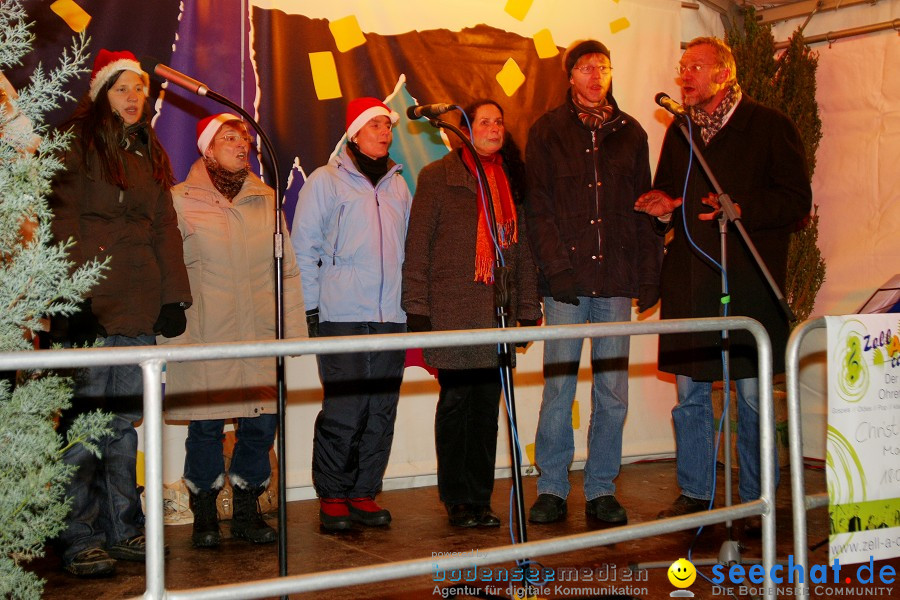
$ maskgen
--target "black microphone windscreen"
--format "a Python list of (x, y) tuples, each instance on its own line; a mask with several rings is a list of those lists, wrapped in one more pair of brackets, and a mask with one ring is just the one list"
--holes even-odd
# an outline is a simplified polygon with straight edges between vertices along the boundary
[(413, 105), (408, 107), (406, 112), (407, 116), (407, 118), (412, 120), (419, 119), (420, 117), (421, 116), (416, 114), (416, 110), (418, 107), (417, 105)]
[(149, 74), (154, 75), (156, 67), (160, 64), (159, 60), (155, 58), (147, 56), (143, 56), (140, 60), (140, 65), (143, 70)]
[(658, 105), (664, 98), (669, 98), (669, 95), (663, 92), (661, 92), (655, 95), (655, 101)]

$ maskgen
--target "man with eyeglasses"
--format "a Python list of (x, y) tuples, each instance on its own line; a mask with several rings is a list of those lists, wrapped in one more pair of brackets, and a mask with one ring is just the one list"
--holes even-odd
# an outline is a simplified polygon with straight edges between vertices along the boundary
[[(804, 150), (797, 129), (785, 115), (759, 104), (743, 94), (737, 82), (735, 62), (730, 48), (718, 38), (704, 37), (690, 41), (677, 68), (683, 101), (692, 130), (693, 144), (700, 148), (723, 190), (732, 198), (744, 225), (776, 282), (784, 289), (789, 234), (810, 213), (811, 194)], [(691, 247), (688, 234), (701, 250), (721, 264), (718, 198), (696, 161), (690, 162), (691, 149), (679, 128), (670, 125), (665, 137), (652, 190), (639, 199), (634, 208), (658, 218), (660, 233), (675, 229), (663, 262), (661, 318), (718, 317), (726, 305), (727, 314), (752, 317), (764, 325), (772, 341), (775, 374), (784, 372), (784, 354), (789, 328), (787, 320), (745, 244), (737, 233), (728, 236), (726, 249), (729, 302), (723, 305), (721, 271)], [(712, 382), (723, 379), (722, 337), (719, 331), (661, 336), (659, 342), (659, 369), (676, 375), (678, 403), (672, 411), (676, 438), (677, 479), (682, 494), (659, 517), (677, 516), (704, 510), (710, 505), (715, 478), (714, 429), (711, 396)], [(748, 331), (730, 332), (730, 378), (735, 380), (738, 398), (738, 455), (740, 470), (739, 496), (745, 503), (760, 496), (759, 420), (756, 345)], [(757, 530), (758, 517), (748, 524)]]
[[(526, 152), (527, 184), (526, 214), (529, 237), (539, 271), (539, 290), (543, 298), (547, 325), (630, 321), (633, 298), (637, 298), (640, 312), (652, 308), (658, 301), (662, 242), (653, 232), (653, 219), (632, 210), (635, 199), (651, 188), (647, 135), (636, 119), (621, 111), (612, 95), (612, 69), (608, 47), (596, 40), (579, 40), (568, 47), (562, 61), (570, 86), (563, 103), (542, 116), (530, 129)], [(609, 523), (626, 523), (627, 513), (613, 495), (621, 461), (622, 433), (627, 410), (629, 337), (599, 337), (591, 340), (593, 378), (587, 459), (583, 470), (587, 516)], [(568, 470), (574, 456), (572, 414), (583, 339), (547, 340), (544, 345), (544, 389), (535, 444), (535, 460), (540, 471), (537, 500), (529, 511), (530, 522), (549, 523), (562, 519), (567, 512)]]

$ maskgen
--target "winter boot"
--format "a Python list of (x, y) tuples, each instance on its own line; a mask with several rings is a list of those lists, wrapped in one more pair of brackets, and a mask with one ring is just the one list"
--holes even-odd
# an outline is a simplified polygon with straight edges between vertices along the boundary
[(194, 547), (203, 548), (210, 548), (217, 547), (220, 542), (216, 500), (220, 489), (198, 491), (198, 493), (190, 492), (190, 507), (194, 515), (193, 527), (191, 540)]
[(235, 485), (233, 486), (234, 500), (233, 516), (231, 524), (231, 532), (233, 537), (240, 538), (258, 544), (276, 542), (276, 533), (274, 529), (265, 523), (260, 513), (257, 498), (264, 490), (263, 486), (251, 489), (244, 489)]

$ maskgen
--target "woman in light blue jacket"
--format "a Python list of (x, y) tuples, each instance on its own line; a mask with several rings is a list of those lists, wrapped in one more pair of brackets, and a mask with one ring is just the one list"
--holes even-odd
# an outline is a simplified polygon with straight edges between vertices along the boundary
[[(308, 178), (300, 192), (291, 237), (300, 268), (310, 337), (357, 335), (406, 332), (406, 316), (400, 306), (402, 267), (411, 196), (398, 166), (388, 156), (393, 126), (400, 117), (376, 98), (359, 98), (350, 103), (347, 110), (347, 145)], [(320, 501), (320, 522), (326, 530), (347, 530), (355, 522), (370, 526), (389, 525), (392, 515), (375, 503), (389, 457), (405, 356), (403, 351), (321, 355), (317, 358), (324, 391), (323, 406), (315, 422), (313, 457), (313, 482)]]

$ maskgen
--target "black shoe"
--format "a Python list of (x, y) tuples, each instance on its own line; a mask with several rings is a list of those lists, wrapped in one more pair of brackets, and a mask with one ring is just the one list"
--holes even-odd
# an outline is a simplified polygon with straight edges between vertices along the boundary
[(627, 523), (627, 515), (625, 510), (616, 499), (613, 495), (603, 495), (587, 502), (585, 509), (586, 515), (608, 523)]
[(262, 486), (252, 489), (244, 489), (238, 486), (233, 486), (233, 494), (234, 502), (233, 515), (231, 523), (231, 533), (233, 537), (243, 539), (255, 544), (271, 543), (275, 542), (277, 536), (275, 530), (264, 521), (260, 513), (257, 497), (265, 490)]
[(194, 547), (203, 548), (217, 547), (220, 542), (220, 533), (218, 521), (216, 500), (220, 490), (203, 490), (195, 494), (191, 491), (189, 502), (194, 516), (192, 530), (191, 542)]
[(567, 514), (567, 505), (565, 499), (551, 494), (539, 494), (538, 498), (529, 511), (529, 521), (535, 523), (552, 523), (560, 520)]
[(501, 523), (500, 518), (494, 513), (489, 505), (482, 505), (473, 507), (476, 517), (478, 526), (483, 527), (499, 527)]
[(138, 562), (144, 562), (146, 557), (146, 537), (142, 534), (138, 534), (112, 545), (107, 548), (107, 553), (113, 558), (119, 560)]
[(674, 502), (670, 508), (662, 511), (658, 514), (658, 518), (666, 518), (685, 515), (707, 510), (710, 502), (709, 499), (701, 499), (689, 497), (681, 494)]
[(467, 504), (456, 504), (448, 507), (449, 522), (451, 526), (455, 527), (466, 528), (476, 527), (479, 523), (479, 515), (475, 508)]
[(64, 570), (78, 577), (107, 577), (115, 574), (116, 566), (116, 561), (104, 550), (100, 548), (89, 548), (76, 554), (71, 561), (63, 565)]
[(743, 519), (742, 526), (742, 532), (744, 536), (752, 538), (760, 538), (762, 534), (762, 521), (760, 515), (756, 515)]

